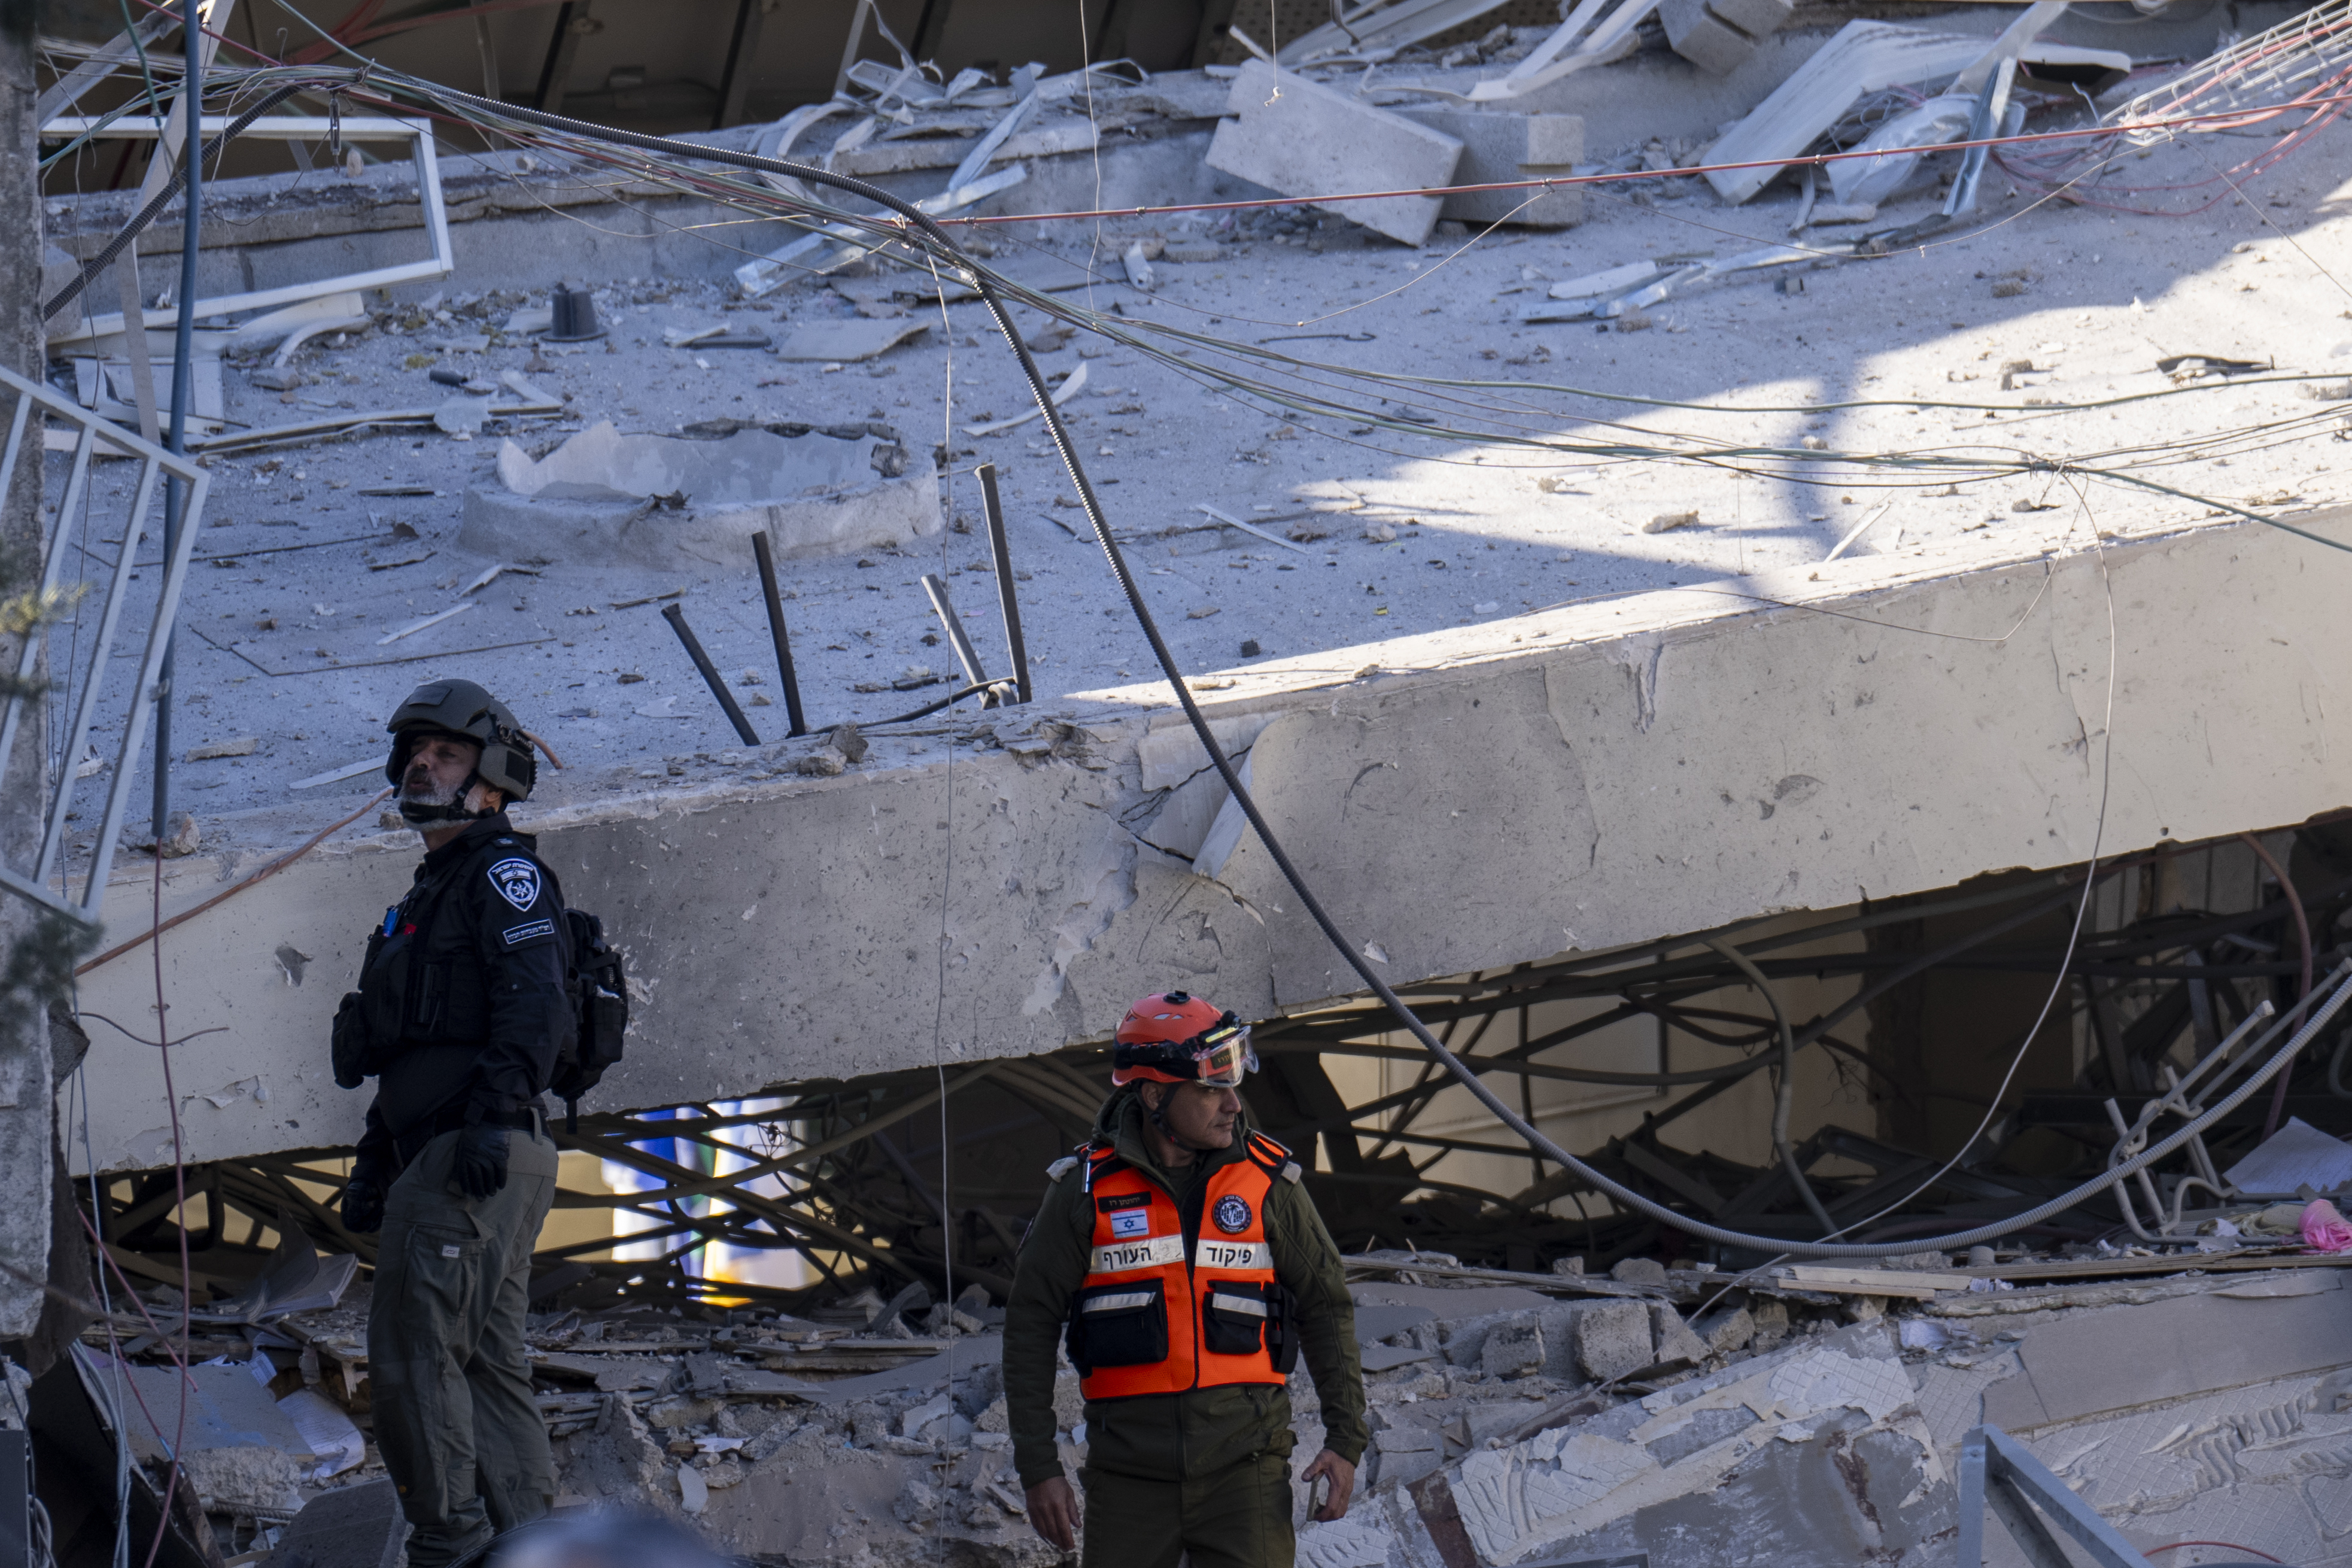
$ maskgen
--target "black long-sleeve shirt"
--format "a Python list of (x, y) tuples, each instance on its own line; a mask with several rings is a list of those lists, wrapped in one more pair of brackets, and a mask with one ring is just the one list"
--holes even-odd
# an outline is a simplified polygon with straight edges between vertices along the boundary
[(385, 937), (361, 988), (395, 987), (400, 1044), (383, 1058), (361, 1152), (390, 1152), (391, 1141), (463, 1097), (468, 1109), (505, 1116), (533, 1103), (547, 1088), (561, 1047), (576, 1025), (565, 985), (565, 934), (560, 889), (535, 854), (535, 838), (514, 831), (503, 813), (468, 825), (457, 837), (425, 855), (409, 894), (385, 916)]

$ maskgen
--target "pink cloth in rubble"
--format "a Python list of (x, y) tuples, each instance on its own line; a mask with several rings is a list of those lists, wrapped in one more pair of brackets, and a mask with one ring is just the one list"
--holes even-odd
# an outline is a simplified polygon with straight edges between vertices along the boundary
[(2300, 1229), (2305, 1244), (2316, 1251), (2332, 1254), (2352, 1250), (2352, 1222), (2347, 1222), (2333, 1203), (2325, 1199), (2316, 1199), (2308, 1205), (2301, 1215)]

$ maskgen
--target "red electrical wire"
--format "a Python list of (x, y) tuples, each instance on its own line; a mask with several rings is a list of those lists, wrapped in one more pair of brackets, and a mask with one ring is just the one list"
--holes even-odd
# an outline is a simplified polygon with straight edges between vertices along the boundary
[(2185, 1541), (2148, 1549), (2142, 1555), (2151, 1557), (2158, 1553), (2185, 1547), (2213, 1547), (2240, 1552), (2271, 1563), (2284, 1564), (2282, 1560), (2253, 1549), (2231, 1542), (2210, 1541)]

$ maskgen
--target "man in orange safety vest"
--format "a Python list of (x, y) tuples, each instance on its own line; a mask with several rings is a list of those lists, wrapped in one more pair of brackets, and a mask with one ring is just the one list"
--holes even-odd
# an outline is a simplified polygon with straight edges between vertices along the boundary
[[(1311, 1517), (1333, 1521), (1346, 1514), (1368, 1432), (1353, 1312), (1338, 1249), (1300, 1184), (1301, 1167), (1282, 1144), (1248, 1128), (1238, 1088), (1255, 1062), (1246, 1026), (1212, 1003), (1174, 990), (1135, 1002), (1115, 1034), (1112, 1089), (1089, 1142), (1049, 1168), (1050, 1185), (1023, 1247), (1006, 1315), (1003, 1372), (1015, 1460), (1034, 1528), (1054, 1544), (1106, 1568), (1171, 1568), (1188, 1552), (1194, 1568), (1290, 1568), (1294, 1548), (1289, 1377), (1302, 1352), (1322, 1408), (1323, 1447), (1300, 1475), (1312, 1489), (1328, 1485)], [(1060, 1461), (1053, 1397), (1059, 1350), (1066, 1347), (1084, 1396), (1084, 1519)]]

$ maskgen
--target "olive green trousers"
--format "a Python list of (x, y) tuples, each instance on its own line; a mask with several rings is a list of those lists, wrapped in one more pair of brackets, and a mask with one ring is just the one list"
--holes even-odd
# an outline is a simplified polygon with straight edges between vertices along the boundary
[(367, 1331), (374, 1438), (413, 1530), (406, 1547), (409, 1568), (444, 1568), (504, 1531), (545, 1515), (553, 1501), (553, 1468), (549, 1441), (533, 1397), (524, 1336), (530, 1260), (556, 1186), (558, 1150), (545, 1135), (512, 1130), (505, 1188), (483, 1200), (464, 1196), (451, 1175), (458, 1131), (441, 1134), (425, 1146), (390, 1188), (382, 1230)]
[(1081, 1568), (1174, 1568), (1181, 1555), (1190, 1554), (1191, 1568), (1292, 1568), (1295, 1548), (1292, 1517), (1294, 1497), (1287, 1458), (1264, 1453), (1209, 1477), (1190, 1480), (1152, 1480), (1088, 1468), (1081, 1475), (1086, 1495)]

